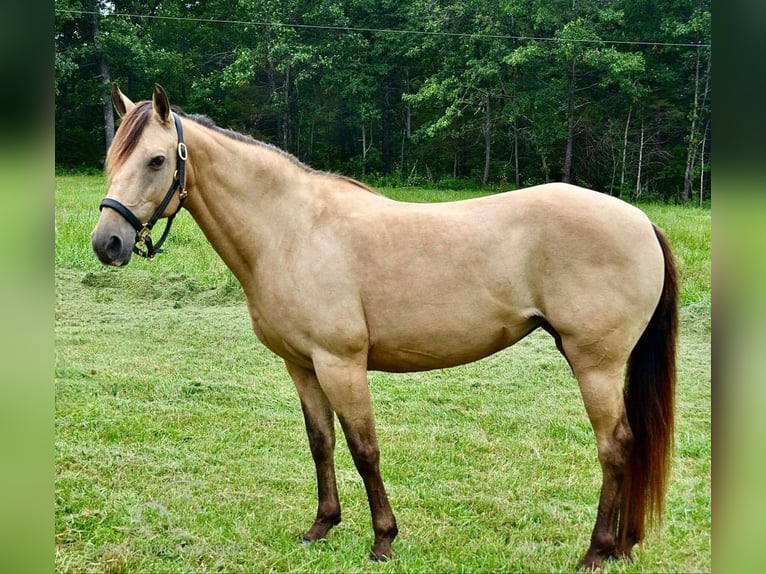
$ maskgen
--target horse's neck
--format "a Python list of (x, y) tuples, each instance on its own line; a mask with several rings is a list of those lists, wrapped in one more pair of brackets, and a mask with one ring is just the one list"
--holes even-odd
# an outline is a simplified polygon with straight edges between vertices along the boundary
[(186, 131), (191, 167), (189, 194), (185, 205), (212, 245), (242, 284), (255, 274), (259, 253), (276, 234), (284, 232), (287, 226), (299, 224), (301, 216), (301, 205), (306, 202), (307, 191), (303, 181), (311, 175), (279, 153), (251, 143), (241, 142), (200, 126), (192, 125)]

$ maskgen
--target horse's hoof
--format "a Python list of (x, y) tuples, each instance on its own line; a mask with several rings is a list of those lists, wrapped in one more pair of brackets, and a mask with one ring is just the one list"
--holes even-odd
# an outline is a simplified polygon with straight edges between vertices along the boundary
[(589, 552), (578, 564), (576, 568), (580, 571), (593, 572), (600, 569), (604, 562), (604, 558), (594, 553)]
[(373, 552), (370, 555), (370, 559), (372, 562), (381, 563), (385, 563), (389, 561), (390, 559), (388, 556), (384, 555), (378, 555)]
[(611, 553), (604, 555), (600, 553), (589, 551), (587, 555), (583, 558), (577, 566), (578, 570), (595, 571), (600, 569), (604, 564), (618, 561), (624, 558), (623, 556)]
[(298, 536), (298, 540), (301, 545), (303, 546), (307, 546), (312, 545), (313, 541), (303, 536)]

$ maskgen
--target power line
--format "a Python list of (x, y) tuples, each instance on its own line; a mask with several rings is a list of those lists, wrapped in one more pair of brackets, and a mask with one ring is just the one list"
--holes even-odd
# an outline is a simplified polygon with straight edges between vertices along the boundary
[(466, 33), (438, 31), (386, 29), (379, 28), (305, 24), (268, 22), (211, 18), (196, 18), (173, 16), (121, 13), (104, 13), (96, 11), (69, 9), (56, 9), (55, 12), (62, 14), (99, 15), (103, 17), (126, 17), (173, 21), (185, 21), (201, 23), (260, 26), (265, 27), (276, 27), (347, 32), (363, 32), (387, 34), (436, 36), (525, 41), (570, 42), (589, 44), (606, 44), (648, 46), (710, 48), (712, 44), (706, 43), (662, 42), (644, 41), (612, 40), (568, 39), (552, 37), (497, 34)]

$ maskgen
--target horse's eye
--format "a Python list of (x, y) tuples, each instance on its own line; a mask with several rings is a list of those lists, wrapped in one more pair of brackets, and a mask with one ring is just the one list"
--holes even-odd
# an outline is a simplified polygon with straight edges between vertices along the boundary
[(161, 167), (164, 163), (165, 161), (165, 157), (163, 156), (156, 156), (151, 159), (149, 163), (149, 167), (154, 168), (156, 169)]

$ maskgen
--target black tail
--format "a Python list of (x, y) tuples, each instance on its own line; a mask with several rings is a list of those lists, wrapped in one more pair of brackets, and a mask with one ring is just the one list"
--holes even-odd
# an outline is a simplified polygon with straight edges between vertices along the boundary
[(634, 441), (626, 472), (618, 533), (620, 541), (636, 543), (644, 538), (646, 524), (660, 523), (663, 514), (668, 475), (673, 446), (676, 369), (676, 347), (678, 324), (678, 289), (676, 265), (667, 240), (662, 232), (655, 226), (655, 231), (665, 259), (665, 280), (660, 300), (649, 323), (632, 352), (627, 365), (625, 399), (628, 420)]

